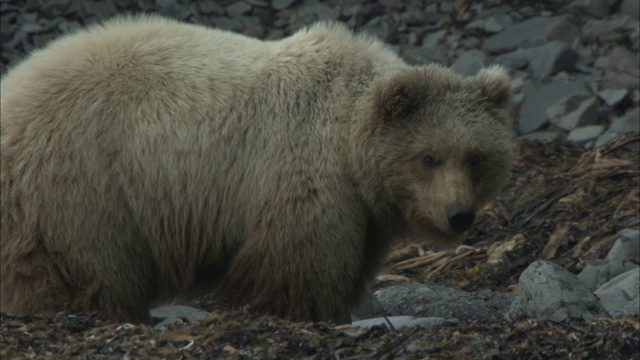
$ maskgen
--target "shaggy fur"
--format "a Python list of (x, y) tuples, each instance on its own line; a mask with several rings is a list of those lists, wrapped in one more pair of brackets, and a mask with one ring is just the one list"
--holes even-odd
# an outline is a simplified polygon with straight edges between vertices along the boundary
[(2, 310), (18, 314), (58, 311), (99, 311), (112, 318), (131, 321), (147, 321), (149, 307), (176, 296), (191, 296), (214, 290), (223, 300), (298, 320), (344, 320), (380, 264), (393, 239), (413, 234), (436, 244), (454, 244), (461, 233), (450, 228), (451, 208), (460, 205), (474, 212), (493, 197), (508, 177), (511, 157), (505, 109), (509, 94), (509, 80), (503, 71), (494, 67), (465, 80), (439, 65), (410, 67), (378, 41), (335, 24), (318, 24), (280, 41), (261, 41), (226, 32), (155, 17), (119, 18), (65, 37), (36, 52), (6, 75), (1, 84), (1, 220), (0, 265)]

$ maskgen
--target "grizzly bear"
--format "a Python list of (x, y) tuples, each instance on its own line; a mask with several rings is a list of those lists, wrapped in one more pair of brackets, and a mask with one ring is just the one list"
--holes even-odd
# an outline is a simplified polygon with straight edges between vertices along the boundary
[(62, 311), (96, 311), (109, 318), (137, 322), (147, 321), (149, 308), (166, 300), (214, 292), (222, 301), (297, 320), (345, 320), (396, 238), (422, 238), (436, 245), (455, 244), (472, 225), (475, 215), (498, 191), (510, 174), (511, 152), (507, 107), (510, 85), (507, 75), (500, 68), (485, 69), (466, 79), (439, 65), (409, 66), (381, 42), (337, 24), (319, 23), (279, 41), (263, 41), (232, 33), (151, 16), (123, 17), (68, 35), (35, 52), (1, 80), (1, 309), (16, 314)]

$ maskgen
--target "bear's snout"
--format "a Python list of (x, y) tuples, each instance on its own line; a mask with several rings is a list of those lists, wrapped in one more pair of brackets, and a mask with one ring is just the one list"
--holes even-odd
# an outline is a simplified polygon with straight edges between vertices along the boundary
[(472, 206), (456, 204), (449, 208), (448, 215), (448, 220), (451, 230), (457, 233), (461, 233), (469, 229), (472, 225), (475, 218), (475, 210)]

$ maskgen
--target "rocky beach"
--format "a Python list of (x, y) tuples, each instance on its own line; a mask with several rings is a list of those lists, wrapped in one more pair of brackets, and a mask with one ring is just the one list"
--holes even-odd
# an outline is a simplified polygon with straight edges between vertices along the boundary
[(94, 314), (0, 315), (0, 356), (4, 359), (49, 358), (113, 359), (129, 358), (332, 359), (640, 359), (640, 101), (639, 12), (637, 0), (564, 0), (526, 1), (414, 0), (410, 1), (368, 0), (327, 1), (305, 0), (188, 1), (174, 0), (142, 1), (0, 0), (1, 72), (5, 73), (31, 52), (63, 35), (120, 14), (151, 13), (271, 40), (283, 38), (316, 21), (340, 21), (355, 29), (379, 37), (410, 64), (441, 63), (464, 75), (472, 75), (484, 67), (500, 63), (511, 75), (514, 149), (516, 153), (511, 181), (484, 212), (459, 248), (437, 252), (419, 243), (398, 243), (372, 287), (368, 302), (355, 317), (353, 324), (295, 323), (242, 309), (224, 309), (210, 296), (158, 309), (152, 314), (158, 323), (145, 325), (113, 322)]

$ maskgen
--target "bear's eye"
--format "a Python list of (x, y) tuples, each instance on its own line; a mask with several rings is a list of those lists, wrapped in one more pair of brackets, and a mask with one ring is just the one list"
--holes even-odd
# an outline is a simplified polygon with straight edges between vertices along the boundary
[(471, 155), (468, 160), (470, 165), (474, 167), (479, 166), (481, 162), (481, 157), (477, 155)]
[(426, 155), (423, 159), (423, 164), (428, 167), (433, 166), (437, 163), (435, 162), (434, 158), (430, 155)]

